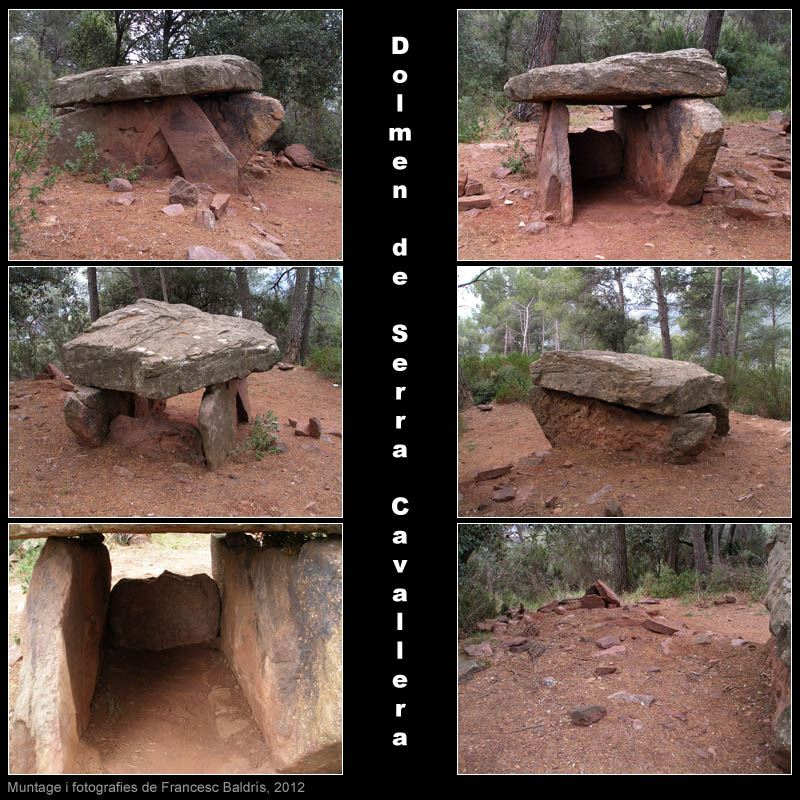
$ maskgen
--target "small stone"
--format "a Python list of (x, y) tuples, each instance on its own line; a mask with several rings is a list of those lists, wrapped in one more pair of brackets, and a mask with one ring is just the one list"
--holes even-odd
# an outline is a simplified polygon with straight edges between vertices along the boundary
[(516, 489), (511, 486), (505, 486), (496, 490), (492, 494), (491, 499), (496, 502), (506, 502), (512, 500), (516, 497)]
[(214, 229), (216, 223), (214, 214), (210, 209), (204, 208), (198, 208), (195, 213), (195, 223), (201, 227), (210, 230)]
[(492, 411), (493, 409), (493, 405), (491, 404), (479, 404), (475, 407), (477, 407), (479, 411), (484, 412)]
[(120, 465), (115, 465), (112, 467), (112, 471), (115, 475), (126, 478), (130, 478), (134, 476), (134, 473), (130, 470)]
[(606, 709), (600, 706), (586, 706), (573, 709), (569, 713), (572, 723), (579, 726), (589, 726), (598, 722), (607, 715)]
[(619, 645), (621, 640), (616, 636), (609, 635), (596, 640), (595, 643), (600, 649), (606, 650), (612, 647)]
[(131, 192), (133, 188), (131, 182), (126, 179), (119, 177), (113, 177), (106, 187), (113, 192)]
[(624, 645), (617, 645), (601, 651), (593, 653), (591, 657), (617, 656), (621, 656), (626, 654), (626, 649)]
[(218, 220), (227, 209), (230, 198), (230, 194), (217, 193), (213, 195), (210, 204), (210, 209), (213, 213), (215, 218)]
[(551, 688), (557, 685), (557, 680), (553, 677), (545, 677), (542, 681), (543, 686), (547, 688)]
[(512, 170), (506, 167), (497, 167), (492, 171), (491, 176), (497, 179), (501, 179), (505, 178), (511, 174)]
[(177, 216), (183, 214), (185, 210), (183, 205), (179, 203), (174, 203), (161, 208), (162, 213), (168, 216), (172, 217)]
[(511, 463), (503, 466), (483, 470), (477, 473), (474, 480), (478, 482), (495, 479), (507, 474), (512, 470), (513, 466)]
[(131, 206), (135, 201), (135, 197), (132, 192), (125, 192), (111, 198), (109, 198), (107, 202), (111, 204), (125, 206)]
[(636, 702), (645, 707), (649, 707), (656, 700), (653, 696), (641, 694), (632, 694), (621, 691), (611, 694), (608, 699), (620, 700), (628, 702)]
[(704, 633), (700, 633), (695, 635), (692, 640), (693, 644), (697, 645), (710, 644), (713, 640), (713, 635), (708, 632)]
[(664, 635), (671, 636), (680, 630), (679, 626), (662, 622), (652, 619), (648, 619), (642, 622), (642, 626), (648, 630)]
[(547, 230), (548, 226), (547, 223), (539, 221), (535, 221), (529, 223), (525, 225), (524, 229), (526, 233), (533, 235), (537, 235), (542, 233)]
[(481, 194), (479, 195), (458, 197), (458, 210), (481, 209), (489, 208), (492, 204), (492, 200), (490, 196), (486, 194)]
[(188, 248), (188, 260), (197, 261), (226, 261), (231, 260), (228, 256), (209, 247), (203, 246), (192, 246)]
[(471, 645), (464, 645), (463, 650), (470, 656), (474, 658), (491, 658), (493, 655), (493, 650), (488, 642), (480, 642), (482, 643)]
[(175, 176), (169, 187), (169, 196), (170, 204), (181, 204), (185, 206), (196, 206), (198, 201), (199, 194), (197, 186), (188, 182), (183, 176)]
[(560, 504), (560, 499), (556, 496), (549, 496), (545, 501), (545, 508), (550, 508), (550, 509), (554, 508)]
[(599, 677), (600, 677), (612, 674), (617, 672), (617, 666), (601, 666), (594, 669), (594, 674)]

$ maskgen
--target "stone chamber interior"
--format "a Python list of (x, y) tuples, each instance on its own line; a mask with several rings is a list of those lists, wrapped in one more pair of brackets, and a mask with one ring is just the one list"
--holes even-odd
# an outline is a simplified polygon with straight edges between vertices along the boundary
[(267, 537), (260, 543), (245, 533), (209, 536), (212, 574), (183, 575), (171, 573), (167, 562), (158, 578), (122, 578), (111, 586), (113, 563), (100, 536), (48, 538), (33, 572), (27, 596), (23, 634), (23, 675), (12, 723), (11, 772), (69, 772), (89, 774), (172, 773), (260, 774), (271, 772), (338, 772), (341, 767), (341, 538), (335, 537), (308, 538), (291, 534)]

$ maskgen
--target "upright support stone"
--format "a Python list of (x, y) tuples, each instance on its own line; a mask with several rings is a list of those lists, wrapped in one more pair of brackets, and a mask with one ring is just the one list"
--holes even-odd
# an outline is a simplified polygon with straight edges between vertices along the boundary
[(569, 130), (569, 111), (563, 102), (556, 100), (545, 104), (540, 124), (535, 157), (540, 198), (544, 210), (559, 214), (561, 225), (571, 225), (573, 220), (573, 208), (572, 185), (568, 136)]
[(242, 378), (231, 381), (232, 386), (236, 394), (236, 404), (237, 422), (242, 423), (246, 423), (251, 422), (254, 418), (250, 401), (247, 378)]
[(236, 439), (236, 390), (232, 381), (207, 387), (202, 399), (198, 415), (198, 424), (203, 444), (203, 448), (208, 467), (213, 470), (218, 468), (223, 464), (234, 447)]
[(624, 141), (623, 176), (647, 194), (677, 205), (687, 205), (700, 202), (713, 164), (724, 134), (724, 122), (720, 111), (705, 99), (674, 99), (647, 109), (635, 106), (614, 109), (614, 128)]
[(183, 176), (189, 181), (195, 183), (208, 182), (218, 191), (239, 193), (239, 168), (236, 158), (227, 147), (217, 131), (198, 105), (189, 97), (176, 96), (165, 98), (159, 102), (155, 113), (159, 119), (161, 132), (181, 168)]
[(307, 542), (299, 549), (295, 546), (235, 547), (222, 538), (211, 539), (214, 578), (222, 588), (221, 644), (275, 760), (275, 768), (283, 772), (331, 772), (341, 770), (342, 702), (342, 585), (341, 540), (334, 537)]
[(76, 386), (75, 391), (68, 394), (65, 399), (64, 414), (67, 426), (72, 430), (79, 442), (87, 446), (96, 447), (102, 444), (108, 436), (112, 420), (119, 415), (130, 415), (133, 410), (133, 396), (127, 392), (102, 389), (84, 386)]
[(72, 539), (49, 538), (34, 567), (26, 598), (21, 639), (23, 658), (19, 692), (11, 723), (11, 772), (16, 773), (58, 774), (73, 772), (80, 745), (80, 736), (88, 725), (91, 704), (101, 663), (101, 642), (109, 598), (111, 571), (109, 555), (106, 546)]

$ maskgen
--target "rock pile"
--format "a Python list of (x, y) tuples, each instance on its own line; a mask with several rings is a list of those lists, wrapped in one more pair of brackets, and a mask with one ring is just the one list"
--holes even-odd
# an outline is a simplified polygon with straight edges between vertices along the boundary
[[(574, 610), (580, 608), (617, 608), (622, 606), (622, 602), (616, 593), (605, 583), (598, 579), (588, 588), (583, 596), (579, 598), (571, 598), (552, 601), (536, 610), (540, 613), (548, 612), (561, 613), (565, 610)], [(612, 644), (619, 644), (618, 641)]]
[(49, 102), (58, 109), (61, 128), (50, 149), (50, 160), (59, 164), (77, 157), (76, 142), (81, 133), (92, 133), (102, 163), (108, 167), (141, 166), (145, 176), (167, 178), (180, 174), (189, 182), (210, 184), (219, 192), (238, 193), (246, 188), (239, 176), (252, 155), (276, 132), (285, 114), (278, 100), (259, 94), (263, 84), (259, 66), (237, 55), (217, 55), (100, 69), (56, 79)]
[(470, 178), (466, 170), (459, 170), (457, 185), (459, 211), (463, 210), (467, 211), (475, 209), (481, 209), (488, 208), (493, 204), (489, 194), (484, 194), (484, 188), (482, 183), (474, 178)]
[[(505, 86), (505, 93), (512, 101), (544, 103), (538, 134), (535, 161), (540, 198), (545, 211), (558, 214), (563, 225), (573, 223), (573, 181), (620, 175), (643, 192), (671, 203), (685, 205), (699, 202), (725, 130), (720, 112), (704, 98), (724, 95), (727, 89), (726, 71), (703, 49), (689, 49), (659, 53), (632, 53), (614, 56), (593, 63), (557, 65), (533, 69), (510, 79)], [(569, 104), (614, 104), (614, 131), (569, 133)]]
[[(276, 341), (258, 322), (229, 316), (209, 314), (187, 305), (144, 299), (103, 316), (81, 334), (64, 345), (64, 363), (77, 387), (65, 400), (65, 421), (81, 443), (97, 447), (119, 428), (132, 443), (138, 428), (147, 440), (149, 428), (147, 417), (162, 412), (167, 398), (205, 388), (197, 418), (204, 459), (212, 470), (223, 464), (235, 443), (237, 421), (247, 422), (251, 415), (246, 379), (251, 372), (269, 371), (280, 356)], [(174, 427), (175, 446), (186, 441), (192, 426), (160, 418), (160, 422)], [(162, 436), (169, 438), (170, 431), (158, 431), (160, 446), (165, 447)]]
[(729, 430), (727, 392), (724, 379), (692, 363), (639, 355), (599, 351), (556, 351), (544, 353), (539, 361), (531, 365), (532, 386), (528, 400), (538, 422), (553, 445), (586, 444), (611, 452), (624, 452), (638, 458), (683, 463), (693, 460), (709, 443), (713, 435), (726, 435)]

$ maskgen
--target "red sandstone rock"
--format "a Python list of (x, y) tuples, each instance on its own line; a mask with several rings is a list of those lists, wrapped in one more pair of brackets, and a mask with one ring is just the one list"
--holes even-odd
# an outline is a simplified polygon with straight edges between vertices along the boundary
[(613, 606), (620, 607), (622, 604), (620, 599), (616, 593), (606, 584), (600, 580), (596, 580), (594, 585), (598, 591), (599, 595), (604, 599), (609, 606)]
[(479, 471), (474, 478), (475, 482), (480, 482), (488, 480), (492, 480), (505, 475), (509, 473), (513, 468), (513, 464), (508, 464), (502, 466)]
[(284, 155), (294, 166), (306, 169), (313, 167), (321, 169), (327, 169), (326, 164), (320, 160), (316, 158), (306, 146), (302, 144), (291, 144), (284, 151)]
[(216, 384), (207, 388), (202, 398), (198, 415), (198, 426), (208, 467), (213, 470), (219, 468), (227, 459), (233, 449), (236, 439), (236, 421), (237, 417), (236, 402), (237, 389), (232, 380), (222, 384)]
[(535, 156), (537, 171), (537, 179), (543, 211), (558, 213), (562, 225), (571, 225), (573, 218), (572, 180), (570, 167), (568, 138), (569, 128), (569, 112), (565, 104), (559, 100), (545, 104), (540, 124)]
[(606, 709), (600, 706), (587, 706), (574, 709), (568, 713), (573, 724), (586, 727), (596, 723), (606, 716)]
[(492, 205), (492, 201), (489, 195), (483, 194), (485, 195), (466, 196), (458, 198), (458, 211), (474, 209), (481, 209), (488, 208)]
[(210, 204), (210, 208), (213, 213), (215, 218), (219, 219), (227, 209), (230, 198), (230, 194), (223, 194), (219, 193), (213, 195)]
[(669, 636), (671, 636), (680, 630), (680, 627), (666, 622), (658, 621), (654, 619), (647, 619), (642, 622), (642, 627), (653, 632)]
[(594, 608), (605, 608), (606, 606), (605, 601), (599, 595), (593, 594), (589, 594), (580, 599), (580, 607), (589, 609)]

